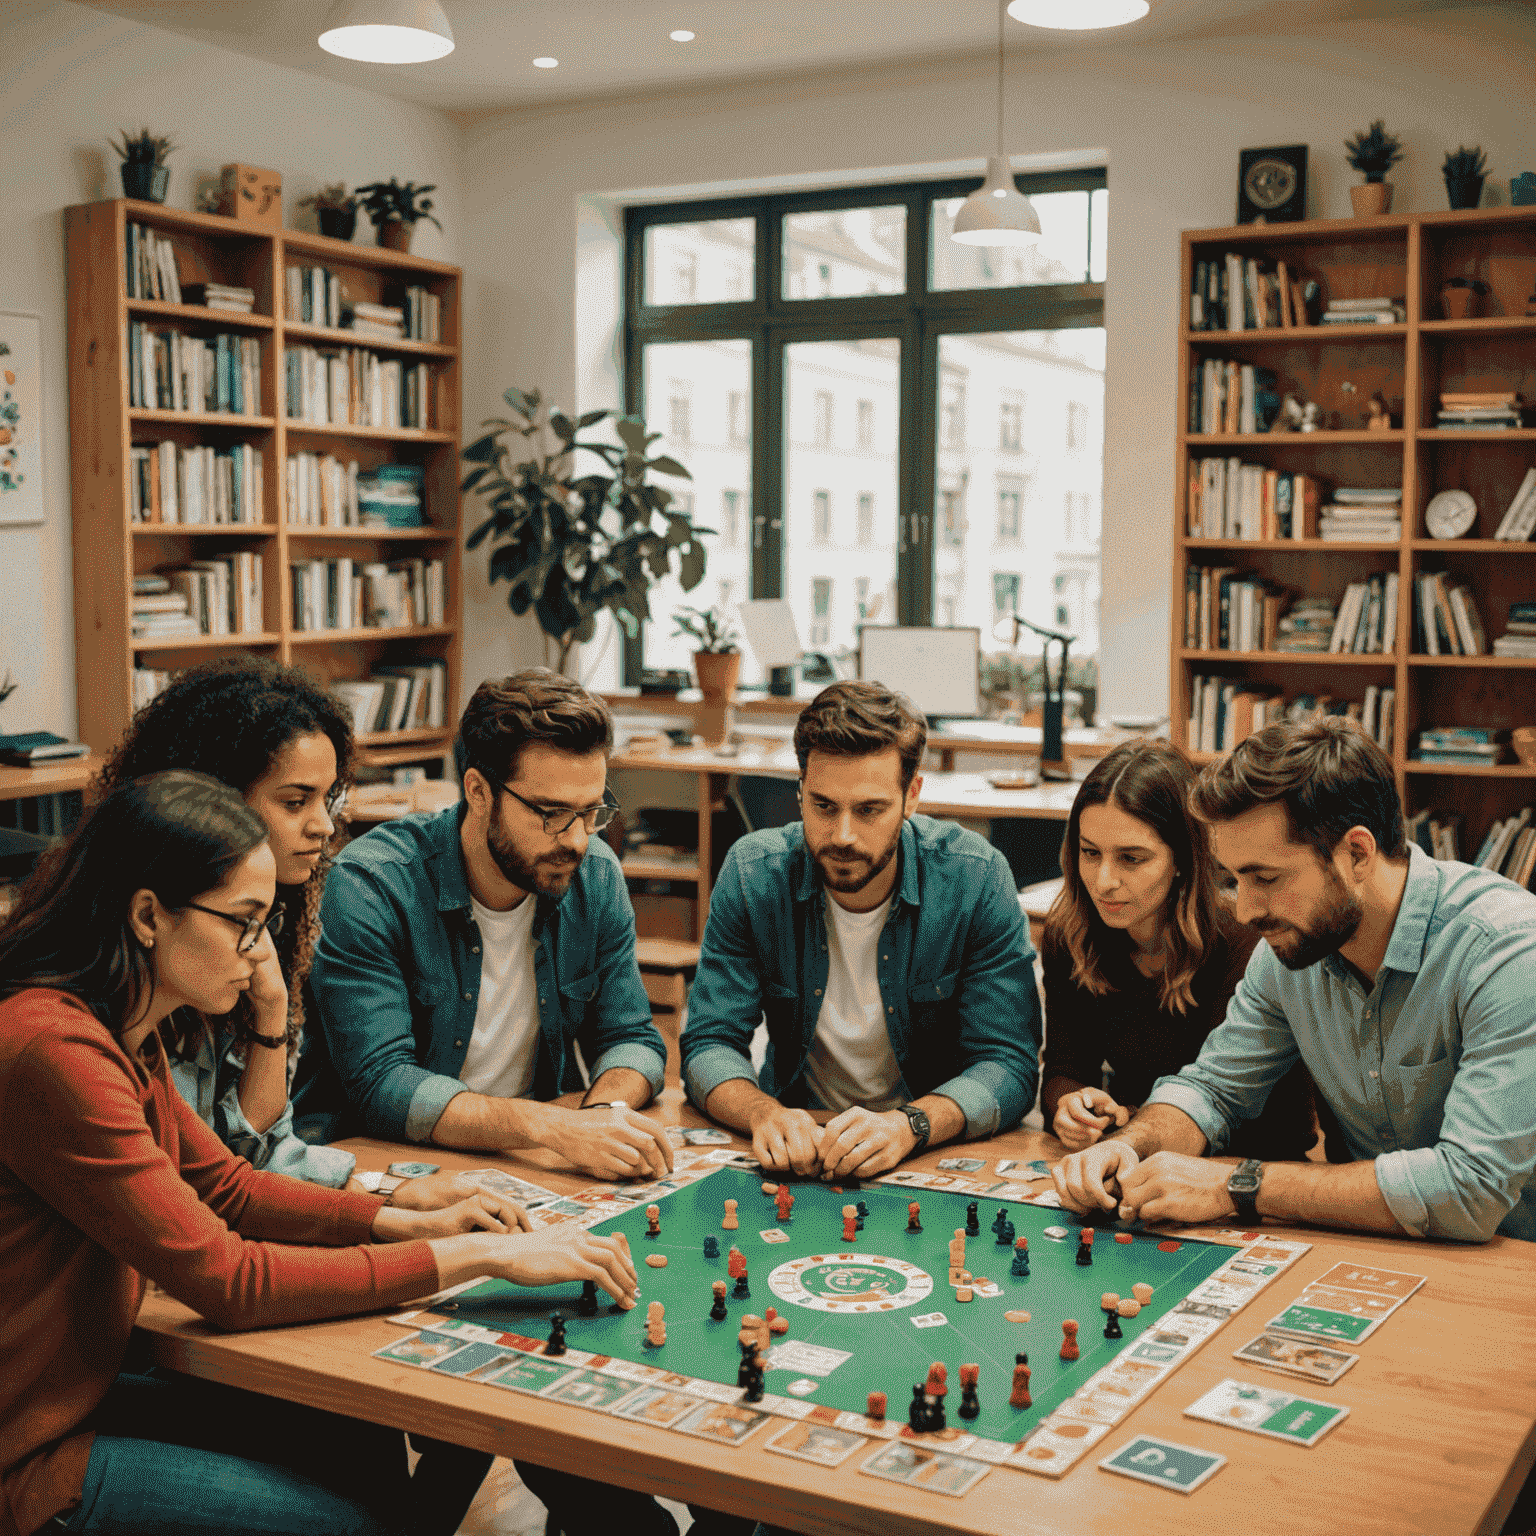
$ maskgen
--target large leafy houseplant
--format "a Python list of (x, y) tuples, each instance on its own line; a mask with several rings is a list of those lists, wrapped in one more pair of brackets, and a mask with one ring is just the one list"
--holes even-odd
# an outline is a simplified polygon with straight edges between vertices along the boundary
[[(491, 514), (467, 538), (471, 550), (490, 538), (489, 580), (509, 582), (508, 603), (514, 615), (533, 611), (543, 632), (555, 644), (557, 669), (564, 672), (573, 646), (593, 639), (598, 614), (607, 609), (632, 639), (651, 616), (648, 595), (653, 584), (675, 573), (684, 591), (694, 589), (705, 575), (706, 553), (700, 537), (713, 531), (695, 526), (690, 513), (675, 509), (672, 492), (647, 480), (651, 473), (691, 479), (683, 465), (665, 454), (648, 455), (660, 434), (648, 432), (641, 420), (598, 409), (574, 418), (546, 406), (539, 391), (510, 388), (502, 395), (514, 419), (493, 418), (481, 423), (488, 430), (462, 451), (467, 470), (461, 489), (481, 496)], [(618, 443), (577, 436), (612, 419)], [(609, 472), (575, 473), (578, 452), (593, 455)]]

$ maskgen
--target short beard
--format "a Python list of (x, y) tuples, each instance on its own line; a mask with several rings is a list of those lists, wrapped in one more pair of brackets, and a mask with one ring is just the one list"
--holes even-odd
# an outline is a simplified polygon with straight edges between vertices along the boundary
[(828, 868), (829, 856), (819, 849), (812, 851), (822, 880), (827, 889), (842, 894), (855, 894), (864, 889), (889, 866), (900, 845), (901, 831), (899, 826), (890, 844), (874, 859), (858, 853), (846, 861), (857, 867), (863, 865), (863, 871), (841, 879), (833, 877)]
[[(1326, 902), (1306, 930), (1288, 929), (1297, 935), (1296, 944), (1285, 953), (1271, 947), (1280, 963), (1292, 972), (1307, 969), (1338, 951), (1354, 937), (1363, 919), (1363, 906), (1357, 897), (1347, 890), (1335, 870), (1329, 869)], [(1275, 932), (1287, 931), (1286, 925), (1280, 925)]]
[(523, 890), (549, 896), (562, 896), (568, 887), (580, 860), (566, 850), (559, 854), (531, 860), (524, 856), (501, 830), (494, 818), (487, 829), (487, 849), (501, 873), (509, 882)]

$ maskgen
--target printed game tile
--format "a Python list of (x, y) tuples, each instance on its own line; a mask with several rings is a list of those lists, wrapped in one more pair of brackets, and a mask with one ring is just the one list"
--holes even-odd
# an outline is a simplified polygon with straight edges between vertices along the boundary
[(908, 1440), (897, 1439), (885, 1445), (859, 1465), (860, 1472), (912, 1488), (960, 1498), (991, 1469), (986, 1463), (972, 1460)]
[(471, 1342), (446, 1357), (431, 1362), (429, 1368), (440, 1373), (476, 1379), (484, 1379), (473, 1374), (478, 1371), (498, 1369), (514, 1358), (512, 1352), (489, 1343)]
[(1138, 1436), (1098, 1463), (1107, 1471), (1188, 1494), (1203, 1486), (1226, 1462), (1226, 1458), (1219, 1454), (1150, 1436)]
[(701, 1407), (700, 1399), (676, 1390), (655, 1386), (642, 1386), (621, 1400), (610, 1410), (614, 1416), (633, 1420), (660, 1428), (670, 1428), (686, 1415)]
[(1050, 1478), (1059, 1478), (1110, 1432), (1111, 1425), (1053, 1417), (1040, 1425), (1006, 1460), (1007, 1465)]
[(412, 1366), (427, 1367), (467, 1346), (468, 1341), (452, 1335), (424, 1330), (395, 1341), (373, 1352), (374, 1357)]
[(769, 1416), (758, 1408), (742, 1403), (706, 1403), (694, 1412), (681, 1419), (673, 1426), (680, 1432), (708, 1440), (720, 1445), (734, 1447), (745, 1442)]
[(549, 1400), (567, 1402), (601, 1411), (611, 1411), (615, 1405), (639, 1390), (633, 1383), (596, 1371), (588, 1370), (575, 1373), (549, 1389), (546, 1395)]
[(1342, 1290), (1363, 1292), (1401, 1302), (1407, 1299), (1425, 1284), (1426, 1276), (1375, 1268), (1356, 1262), (1340, 1262), (1311, 1284), (1315, 1287), (1332, 1287)]
[(548, 1361), (539, 1356), (516, 1355), (501, 1369), (483, 1378), (492, 1385), (531, 1395), (540, 1395), (567, 1378), (580, 1372), (580, 1367), (573, 1368), (560, 1361)]
[(1217, 1385), (1184, 1410), (1186, 1416), (1310, 1447), (1348, 1415), (1348, 1407), (1325, 1403), (1274, 1388), (1256, 1385), (1228, 1378)]
[(1243, 1362), (1329, 1386), (1344, 1375), (1359, 1359), (1358, 1355), (1295, 1338), (1263, 1333), (1234, 1350), (1234, 1357)]
[(762, 1443), (764, 1449), (829, 1468), (835, 1468), (868, 1443), (863, 1436), (833, 1427), (801, 1422), (788, 1424)]
[(461, 1172), (458, 1177), (531, 1208), (538, 1203), (559, 1198), (556, 1192), (510, 1175), (499, 1169), (485, 1168)]

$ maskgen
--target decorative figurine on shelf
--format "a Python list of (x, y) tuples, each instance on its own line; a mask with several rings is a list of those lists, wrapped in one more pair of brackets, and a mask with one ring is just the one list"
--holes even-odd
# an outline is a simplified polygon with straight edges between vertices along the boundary
[(1268, 431), (1272, 434), (1288, 433), (1300, 430), (1303, 418), (1303, 406), (1294, 394), (1288, 393), (1283, 398)]
[(1309, 433), (1319, 431), (1321, 426), (1319, 405), (1315, 402), (1308, 402), (1302, 407), (1301, 418), (1298, 430), (1304, 433)]
[(1365, 427), (1368, 432), (1386, 432), (1392, 430), (1391, 416), (1385, 397), (1378, 391), (1372, 395), (1368, 403), (1368, 410)]

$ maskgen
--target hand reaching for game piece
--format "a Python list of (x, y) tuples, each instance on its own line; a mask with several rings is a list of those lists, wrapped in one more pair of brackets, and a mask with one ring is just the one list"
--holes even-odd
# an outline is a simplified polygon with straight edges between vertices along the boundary
[(917, 1143), (907, 1117), (899, 1111), (876, 1113), (861, 1106), (854, 1106), (838, 1115), (823, 1127), (820, 1171), (823, 1178), (871, 1177), (892, 1168), (911, 1152)]
[(1111, 1095), (1099, 1089), (1082, 1088), (1063, 1095), (1059, 1101), (1052, 1128), (1054, 1135), (1072, 1152), (1081, 1151), (1099, 1140), (1112, 1121), (1116, 1127), (1123, 1127), (1131, 1115), (1126, 1106), (1118, 1105)]
[(788, 1108), (765, 1096), (762, 1115), (753, 1117), (751, 1131), (754, 1157), (768, 1170), (781, 1173), (791, 1171), (804, 1177), (819, 1173), (825, 1132), (805, 1110)]
[(662, 1178), (672, 1171), (672, 1147), (661, 1125), (628, 1107), (578, 1110), (548, 1105), (542, 1107), (548, 1121), (539, 1134), (539, 1143), (555, 1151), (580, 1170), (600, 1179)]
[(371, 1230), (372, 1236), (378, 1241), (399, 1241), (442, 1238), (479, 1231), (502, 1234), (530, 1231), (530, 1222), (526, 1211), (515, 1202), (485, 1191), (478, 1191), (467, 1198), (438, 1209), (422, 1211), (386, 1205), (377, 1212)]
[(1082, 1215), (1097, 1209), (1114, 1210), (1120, 1204), (1118, 1184), (1113, 1193), (1105, 1187), (1135, 1168), (1140, 1159), (1135, 1150), (1124, 1140), (1110, 1138), (1064, 1158), (1051, 1170), (1055, 1188), (1065, 1207)]
[(574, 1281), (592, 1281), (626, 1309), (632, 1308), (639, 1293), (638, 1278), (626, 1238), (621, 1234), (602, 1236), (563, 1224), (529, 1233), (510, 1233), (504, 1236), (472, 1234), (432, 1244), (439, 1271), (439, 1285), (445, 1287), (473, 1277), (488, 1276), (531, 1287)]
[(389, 1204), (398, 1209), (418, 1211), (433, 1211), (442, 1209), (482, 1193), (482, 1187), (454, 1171), (447, 1171), (436, 1174), (402, 1181), (394, 1188)]
[(1122, 1218), (1138, 1217), (1147, 1221), (1178, 1221), (1196, 1223), (1236, 1213), (1236, 1206), (1225, 1185), (1232, 1169), (1227, 1163), (1161, 1150), (1130, 1168), (1122, 1169), (1119, 1178), (1121, 1197), (1119, 1212)]

